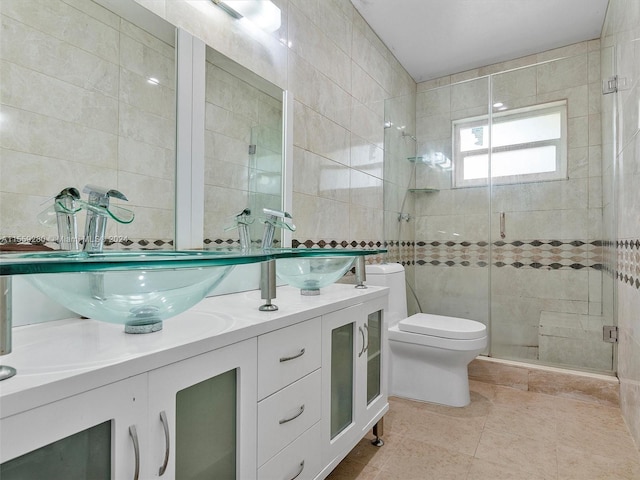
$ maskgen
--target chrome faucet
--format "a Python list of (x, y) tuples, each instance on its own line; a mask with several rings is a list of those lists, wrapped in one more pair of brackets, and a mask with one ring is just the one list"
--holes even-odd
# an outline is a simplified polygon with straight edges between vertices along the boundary
[(68, 251), (76, 251), (80, 250), (77, 228), (77, 221), (76, 214), (80, 209), (77, 202), (80, 198), (80, 193), (75, 187), (68, 187), (61, 191), (55, 198), (54, 209), (56, 216), (58, 232), (58, 242), (61, 250)]
[(265, 225), (262, 241), (262, 249), (268, 249), (272, 247), (275, 234), (275, 228), (285, 228), (291, 231), (295, 231), (296, 229), (295, 225), (291, 223), (287, 223), (286, 219), (292, 219), (291, 215), (285, 211), (281, 211), (264, 208), (263, 212), (266, 218), (262, 221)]
[(243, 210), (234, 217), (234, 224), (231, 226), (224, 229), (226, 231), (238, 228), (239, 240), (241, 249), (244, 253), (251, 249), (251, 241), (249, 227), (254, 221), (251, 217), (250, 219), (251, 211), (248, 207)]
[(86, 185), (82, 192), (88, 194), (88, 200), (86, 205), (87, 213), (85, 228), (83, 250), (90, 252), (102, 252), (104, 244), (110, 197), (128, 201), (125, 195), (118, 191), (113, 189), (107, 189), (92, 185)]

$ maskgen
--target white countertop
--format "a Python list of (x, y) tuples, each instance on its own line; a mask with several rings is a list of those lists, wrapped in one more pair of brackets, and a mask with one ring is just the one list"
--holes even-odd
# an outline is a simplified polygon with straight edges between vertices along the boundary
[(354, 285), (334, 284), (321, 290), (321, 296), (301, 296), (298, 289), (287, 286), (277, 288), (277, 296), (273, 301), (280, 309), (274, 312), (259, 312), (258, 307), (263, 304), (259, 290), (207, 298), (185, 313), (164, 321), (163, 331), (143, 335), (125, 334), (123, 326), (87, 319), (68, 319), (13, 328), (12, 354), (0, 357), (0, 364), (13, 366), (18, 372), (16, 376), (0, 382), (0, 419), (64, 398), (158, 368), (174, 362), (219, 348), (343, 308), (386, 295), (387, 288), (370, 286), (366, 289), (355, 289)]

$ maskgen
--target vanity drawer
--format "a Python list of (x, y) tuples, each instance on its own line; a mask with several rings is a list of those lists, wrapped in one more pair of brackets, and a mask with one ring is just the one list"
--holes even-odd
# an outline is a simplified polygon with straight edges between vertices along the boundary
[(295, 478), (298, 480), (313, 480), (321, 469), (321, 455), (317, 455), (321, 448), (321, 422), (319, 422), (305, 432), (292, 443), (258, 469), (257, 480), (291, 480)]
[(321, 370), (318, 369), (305, 377), (258, 403), (258, 467), (263, 464), (304, 432), (321, 419)]
[(258, 341), (258, 399), (262, 399), (299, 379), (321, 366), (321, 322), (319, 317), (259, 336)]

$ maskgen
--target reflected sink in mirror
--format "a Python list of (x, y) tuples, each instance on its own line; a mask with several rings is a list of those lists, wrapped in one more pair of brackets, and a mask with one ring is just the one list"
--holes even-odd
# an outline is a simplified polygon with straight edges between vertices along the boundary
[(320, 294), (320, 289), (334, 283), (342, 277), (350, 269), (356, 256), (315, 256), (313, 257), (303, 257), (281, 258), (276, 261), (276, 276), (290, 285), (300, 289), (302, 295), (316, 295)]
[(162, 329), (162, 321), (184, 312), (205, 298), (229, 273), (233, 269), (233, 265), (223, 265), (197, 268), (186, 268), (176, 269), (166, 268), (139, 270), (113, 270), (109, 271), (30, 275), (26, 277), (30, 283), (47, 295), (67, 308), (83, 316), (107, 322), (123, 324), (127, 333), (148, 333)]

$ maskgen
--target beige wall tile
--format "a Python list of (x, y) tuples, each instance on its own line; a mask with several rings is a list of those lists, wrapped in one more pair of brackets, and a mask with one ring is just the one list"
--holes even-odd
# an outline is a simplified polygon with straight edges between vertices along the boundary
[(314, 65), (327, 76), (347, 91), (351, 89), (351, 61), (348, 54), (341, 48), (307, 16), (290, 2), (289, 11), (289, 40), (292, 44), (292, 50), (310, 63)]
[(294, 111), (295, 118), (294, 127), (294, 145), (313, 152), (320, 155), (348, 166), (350, 165), (350, 135), (348, 130), (307, 107), (296, 101)]
[(346, 208), (347, 204), (332, 200), (294, 192), (293, 205), (293, 211), (292, 213), (297, 229), (296, 237), (302, 242), (308, 239), (315, 240), (319, 239), (330, 240), (348, 240), (350, 216)]
[(337, 84), (326, 76), (312, 64), (292, 52), (289, 58), (289, 78), (291, 82), (295, 86), (294, 93), (296, 100), (302, 103), (345, 128), (349, 128), (351, 119), (351, 96)]
[(67, 43), (16, 21), (3, 15), (0, 19), (3, 38), (12, 38), (11, 42), (2, 42), (0, 46), (0, 54), (4, 60), (21, 65), (36, 71), (89, 90), (96, 90), (112, 97), (117, 97), (118, 81), (118, 68), (117, 64), (96, 56), (79, 47)]
[(350, 189), (349, 168), (337, 162), (332, 161), (308, 151), (295, 147), (294, 150), (294, 191), (303, 194), (325, 198), (345, 203), (349, 202)]

